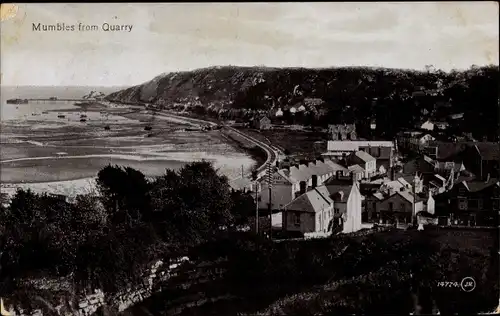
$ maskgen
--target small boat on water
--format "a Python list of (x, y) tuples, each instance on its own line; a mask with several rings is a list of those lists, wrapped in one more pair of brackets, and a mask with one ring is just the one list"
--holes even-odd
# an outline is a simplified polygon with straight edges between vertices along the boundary
[(81, 121), (79, 122), (86, 122), (87, 120), (83, 118), (79, 120)]
[(152, 128), (151, 126), (145, 126), (144, 129), (145, 131), (149, 131), (153, 129)]
[(42, 114), (48, 114), (50, 112), (46, 111), (43, 111)]
[(64, 118), (67, 116), (63, 115), (58, 115), (58, 118)]
[(83, 114), (79, 116), (81, 117), (79, 118), (87, 118), (87, 115)]
[(110, 126), (108, 125), (103, 128), (106, 130), (110, 130)]

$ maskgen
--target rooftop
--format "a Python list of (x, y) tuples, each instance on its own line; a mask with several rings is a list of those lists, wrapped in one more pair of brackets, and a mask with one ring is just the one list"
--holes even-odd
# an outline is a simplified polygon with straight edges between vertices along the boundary
[(470, 181), (464, 181), (462, 182), (469, 191), (470, 192), (479, 192), (485, 189), (495, 185), (498, 186), (500, 185), (499, 180), (500, 179), (495, 178), (491, 178), (487, 181), (474, 180)]
[(377, 159), (372, 156), (364, 151), (357, 151), (354, 155), (356, 156), (365, 162), (375, 161)]
[(318, 187), (301, 195), (285, 206), (287, 210), (308, 212), (309, 213), (315, 213), (320, 211), (330, 206), (334, 203), (332, 199), (329, 196), (327, 189), (324, 187)]

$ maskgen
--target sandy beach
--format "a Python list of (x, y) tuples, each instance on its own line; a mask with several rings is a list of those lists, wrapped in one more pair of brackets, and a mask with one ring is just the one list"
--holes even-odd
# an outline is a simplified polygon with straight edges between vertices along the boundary
[[(0, 177), (2, 192), (13, 193), (16, 187), (30, 188), (36, 191), (73, 195), (85, 193), (93, 188), (93, 179), (99, 170), (109, 164), (127, 166), (137, 169), (149, 176), (157, 176), (163, 174), (166, 169), (178, 169), (187, 162), (203, 160), (211, 161), (221, 173), (232, 179), (240, 175), (242, 166), (245, 172), (251, 169), (255, 162), (249, 156), (230, 144), (216, 131), (186, 131), (185, 128), (194, 126), (193, 122), (162, 116), (154, 116), (143, 110), (131, 110), (131, 108), (94, 106), (83, 108), (68, 104), (56, 108), (52, 105), (36, 104), (36, 108), (30, 105), (19, 105), (32, 107), (31, 115), (26, 114), (27, 110), (23, 109), (24, 114), (15, 118), (1, 121), (2, 132), (0, 136)], [(150, 126), (152, 130), (146, 131), (145, 126)]]

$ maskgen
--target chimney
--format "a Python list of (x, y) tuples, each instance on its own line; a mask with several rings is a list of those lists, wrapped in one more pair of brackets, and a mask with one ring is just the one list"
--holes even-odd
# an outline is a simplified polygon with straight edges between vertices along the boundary
[(299, 183), (300, 189), (300, 195), (304, 194), (305, 192), (306, 194), (307, 184), (305, 181), (302, 181)]
[(312, 175), (312, 188), (316, 188), (318, 184), (318, 176), (316, 175)]

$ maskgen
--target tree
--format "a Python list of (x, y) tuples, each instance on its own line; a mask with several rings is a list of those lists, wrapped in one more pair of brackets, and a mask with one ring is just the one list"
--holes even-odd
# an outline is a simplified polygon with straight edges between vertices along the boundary
[(149, 193), (150, 184), (143, 173), (130, 167), (123, 167), (109, 165), (99, 171), (97, 179), (97, 185), (102, 198), (103, 203), (110, 216), (110, 220), (117, 224), (126, 224), (130, 225), (139, 221), (141, 217), (145, 217), (146, 222), (150, 217)]
[(214, 234), (222, 228), (232, 225), (233, 220), (231, 212), (232, 203), (229, 185), (226, 177), (219, 175), (210, 162), (203, 161), (188, 164), (178, 171), (168, 170), (165, 175), (155, 180), (152, 186), (151, 194), (151, 203), (156, 225), (159, 229), (159, 234), (169, 240), (178, 242), (183, 239), (190, 243), (197, 243)]
[(234, 219), (235, 225), (241, 225), (248, 224), (250, 217), (255, 216), (255, 201), (251, 193), (245, 193), (240, 191), (236, 191), (231, 193), (231, 197), (233, 204), (231, 209), (231, 213)]

